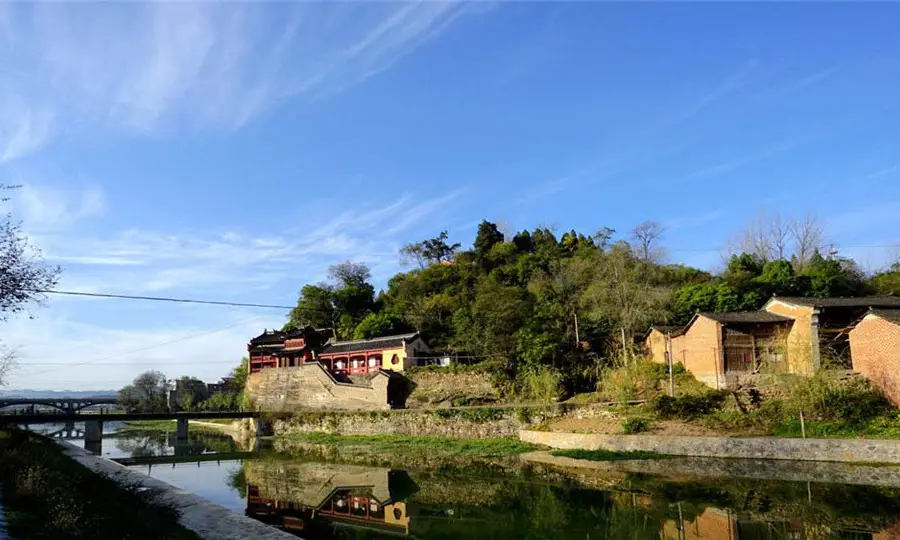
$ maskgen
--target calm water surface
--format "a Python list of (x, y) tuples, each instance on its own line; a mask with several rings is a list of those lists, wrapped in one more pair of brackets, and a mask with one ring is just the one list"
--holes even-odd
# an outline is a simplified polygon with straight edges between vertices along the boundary
[(440, 465), (428, 470), (406, 470), (346, 463), (326, 462), (313, 456), (291, 457), (269, 451), (260, 452), (257, 459), (160, 463), (158, 456), (179, 455), (179, 460), (208, 459), (209, 452), (233, 452), (241, 450), (227, 437), (193, 434), (189, 445), (176, 445), (170, 433), (148, 432), (103, 440), (103, 455), (110, 457), (135, 457), (155, 462), (132, 467), (156, 478), (198, 494), (221, 505), (309, 539), (370, 539), (403, 536), (427, 539), (694, 539), (725, 540), (900, 539), (900, 489), (772, 480), (670, 478), (640, 474), (612, 472), (591, 476), (570, 476), (524, 467), (512, 473), (479, 467), (470, 470)]

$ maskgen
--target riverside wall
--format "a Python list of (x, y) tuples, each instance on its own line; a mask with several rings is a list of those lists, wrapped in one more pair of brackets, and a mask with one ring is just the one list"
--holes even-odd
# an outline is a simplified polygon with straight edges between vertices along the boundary
[(621, 451), (647, 451), (670, 455), (705, 457), (838, 462), (850, 462), (900, 464), (900, 441), (864, 439), (807, 439), (764, 437), (743, 438), (733, 437), (688, 437), (641, 435), (605, 435), (535, 431), (526, 429), (519, 432), (520, 440), (557, 449), (575, 449)]
[(138, 485), (152, 490), (161, 502), (175, 508), (180, 514), (179, 523), (205, 540), (240, 540), (251, 538), (258, 540), (297, 540), (296, 536), (287, 533), (246, 516), (233, 512), (222, 506), (191, 493), (104, 458), (93, 455), (82, 449), (64, 442), (58, 442), (66, 454), (80, 464), (95, 472), (106, 476), (120, 483), (130, 485)]
[(470, 407), (431, 409), (409, 409), (363, 412), (299, 412), (278, 417), (272, 423), (273, 435), (288, 435), (294, 433), (329, 433), (343, 435), (370, 435), (387, 434), (466, 438), (499, 437), (516, 438), (521, 429), (566, 414), (565, 406), (545, 406), (483, 407)]
[[(245, 391), (257, 410), (277, 412), (317, 409), (322, 410), (390, 410), (393, 387), (397, 384), (392, 384), (393, 377), (383, 372), (373, 377), (367, 384), (357, 384), (338, 381), (316, 362), (293, 367), (270, 368), (249, 374)], [(402, 389), (396, 390), (402, 394)]]

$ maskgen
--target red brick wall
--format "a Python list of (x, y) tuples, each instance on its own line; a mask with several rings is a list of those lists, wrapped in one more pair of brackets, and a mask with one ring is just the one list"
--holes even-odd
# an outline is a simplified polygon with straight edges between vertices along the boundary
[(850, 333), (850, 338), (852, 361), (852, 367), (867, 378), (896, 404), (900, 404), (900, 325), (885, 320), (869, 314)]

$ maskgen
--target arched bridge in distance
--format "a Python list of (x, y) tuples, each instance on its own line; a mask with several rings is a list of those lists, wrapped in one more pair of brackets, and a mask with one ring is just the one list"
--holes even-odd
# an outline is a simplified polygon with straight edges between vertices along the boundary
[(0, 398), (0, 415), (7, 412), (2, 410), (10, 407), (37, 406), (50, 407), (58, 410), (67, 415), (72, 415), (84, 409), (98, 405), (115, 405), (117, 401), (115, 396), (98, 396), (96, 397), (68, 398)]

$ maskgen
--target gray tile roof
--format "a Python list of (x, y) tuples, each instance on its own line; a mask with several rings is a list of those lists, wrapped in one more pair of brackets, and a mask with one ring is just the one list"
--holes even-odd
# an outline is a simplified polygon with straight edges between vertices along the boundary
[(420, 335), (414, 332), (414, 333), (380, 337), (366, 340), (343, 341), (335, 343), (328, 343), (320, 352), (320, 354), (329, 354), (350, 352), (371, 350), (400, 347), (404, 341), (408, 342)]
[(884, 319), (896, 324), (900, 325), (900, 309), (873, 309), (868, 313), (883, 319)]
[(895, 307), (900, 308), (900, 297), (892, 296), (839, 297), (829, 298), (795, 297), (775, 296), (771, 300), (777, 300), (785, 303), (816, 308), (843, 307)]
[(724, 324), (733, 323), (761, 323), (790, 322), (792, 319), (764, 311), (750, 311), (748, 312), (732, 312), (718, 313), (702, 312), (698, 314)]

